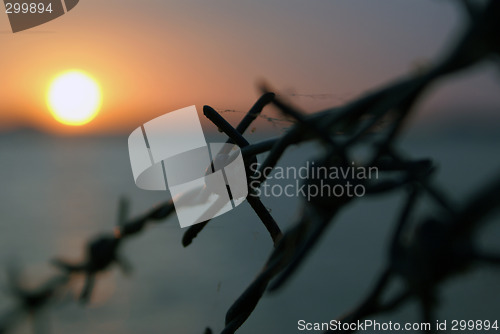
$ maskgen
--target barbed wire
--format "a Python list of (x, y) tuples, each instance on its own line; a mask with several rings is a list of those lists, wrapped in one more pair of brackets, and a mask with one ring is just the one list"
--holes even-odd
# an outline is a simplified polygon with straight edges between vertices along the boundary
[[(396, 148), (397, 140), (414, 109), (414, 105), (428, 87), (445, 77), (471, 67), (485, 60), (500, 57), (500, 1), (488, 0), (481, 6), (470, 1), (462, 0), (468, 18), (467, 27), (454, 47), (444, 58), (424, 70), (395, 82), (344, 105), (310, 114), (305, 113), (274, 94), (265, 83), (260, 86), (264, 93), (235, 128), (214, 109), (208, 106), (203, 109), (204, 115), (228, 137), (227, 143), (234, 143), (240, 147), (243, 155), (248, 179), (258, 180), (249, 184), (248, 202), (269, 233), (274, 246), (273, 251), (254, 280), (228, 309), (222, 334), (234, 333), (249, 317), (266, 291), (272, 292), (282, 288), (299, 268), (341, 211), (360, 198), (345, 196), (317, 196), (303, 202), (301, 213), (291, 228), (282, 233), (276, 221), (257, 195), (258, 188), (263, 184), (284, 153), (290, 146), (307, 141), (317, 141), (324, 153), (314, 162), (317, 167), (345, 167), (350, 165), (354, 146), (361, 144), (371, 148), (371, 154), (366, 160), (356, 162), (357, 166), (378, 168), (383, 176), (376, 180), (358, 180), (347, 176), (340, 179), (305, 180), (311, 186), (320, 181), (334, 184), (362, 184), (366, 189), (366, 197), (399, 191), (405, 191), (405, 202), (397, 218), (388, 252), (388, 263), (376, 281), (373, 289), (361, 303), (350, 312), (337, 318), (343, 322), (351, 322), (393, 310), (412, 298), (420, 302), (422, 317), (427, 323), (434, 319), (436, 292), (442, 283), (479, 262), (500, 265), (500, 255), (476, 248), (474, 236), (484, 223), (500, 206), (500, 176), (479, 189), (461, 207), (453, 203), (433, 181), (435, 168), (431, 160), (407, 158)], [(17, 301), (18, 306), (0, 318), (0, 333), (8, 333), (26, 316), (36, 316), (61, 295), (72, 275), (85, 275), (85, 284), (78, 299), (84, 304), (89, 302), (97, 275), (116, 265), (126, 272), (130, 271), (130, 263), (119, 253), (123, 242), (141, 233), (148, 224), (162, 222), (174, 212), (173, 201), (160, 204), (140, 216), (129, 219), (129, 201), (123, 198), (119, 201), (117, 223), (112, 233), (103, 234), (87, 242), (84, 262), (76, 263), (58, 258), (51, 261), (61, 272), (35, 289), (27, 289), (21, 282), (17, 269), (11, 267), (8, 272), (9, 291)], [(294, 122), (284, 135), (252, 144), (244, 137), (244, 133), (268, 104), (273, 104), (282, 114)], [(425, 196), (437, 204), (441, 214), (418, 220), (413, 217), (416, 203)], [(182, 239), (183, 246), (188, 247), (210, 221), (188, 227)], [(397, 277), (405, 282), (404, 288), (389, 298), (381, 298), (387, 293), (389, 285)], [(263, 163), (256, 170), (257, 154), (268, 153)], [(407, 238), (410, 225), (415, 225), (414, 232)], [(204, 334), (212, 333), (211, 328), (206, 328)]]

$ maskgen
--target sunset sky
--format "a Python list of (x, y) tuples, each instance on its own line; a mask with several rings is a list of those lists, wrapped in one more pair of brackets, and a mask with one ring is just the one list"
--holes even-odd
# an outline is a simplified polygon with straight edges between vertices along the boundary
[[(6, 13), (0, 13), (0, 131), (9, 131), (18, 127), (32, 127), (49, 132), (87, 134), (128, 133), (142, 123), (169, 111), (195, 104), (200, 109), (205, 103), (219, 109), (246, 110), (259, 95), (255, 84), (264, 79), (286, 96), (294, 94), (293, 101), (310, 111), (338, 104), (409, 72), (418, 65), (433, 59), (446, 49), (460, 25), (461, 14), (454, 1), (436, 0), (403, 1), (399, 0), (316, 0), (312, 1), (294, 0), (213, 1), (197, 0), (174, 1), (152, 0), (80, 0), (78, 6), (60, 18), (30, 30), (12, 34)], [(80, 69), (89, 73), (100, 83), (103, 93), (102, 110), (92, 122), (78, 128), (57, 123), (48, 111), (45, 100), (49, 83), (59, 74), (70, 69)], [(472, 112), (489, 114), (500, 106), (498, 73), (486, 67), (463, 75), (451, 85), (433, 92), (422, 108), (423, 117), (431, 118), (440, 113), (462, 113), (470, 106)]]

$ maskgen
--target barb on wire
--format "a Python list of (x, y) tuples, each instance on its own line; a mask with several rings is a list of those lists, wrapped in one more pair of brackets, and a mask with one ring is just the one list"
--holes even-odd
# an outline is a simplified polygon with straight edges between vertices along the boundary
[[(61, 288), (68, 282), (68, 276), (64, 275), (59, 275), (52, 278), (38, 287), (31, 289), (27, 288), (24, 284), (18, 268), (13, 263), (8, 271), (8, 292), (17, 302), (16, 308), (12, 310), (0, 319), (0, 333), (6, 333), (10, 328), (15, 326), (24, 316), (28, 316), (33, 320), (33, 324), (41, 325), (42, 321), (40, 313), (45, 310), (52, 301), (56, 295), (61, 294)], [(38, 333), (46, 333), (45, 325), (42, 327), (34, 327), (34, 331)]]
[[(251, 124), (262, 111), (265, 106), (275, 98), (275, 94), (268, 92), (261, 97), (250, 110), (235, 129), (214, 109), (208, 106), (204, 106), (204, 115), (222, 131), (229, 137), (227, 143), (234, 143), (241, 148), (251, 148), (250, 144), (242, 135)], [(250, 186), (251, 182), (248, 182), (249, 186), (249, 192), (250, 196), (247, 197), (248, 202), (261, 220), (270, 234), (274, 244), (281, 238), (282, 234), (278, 225), (258, 197), (252, 195), (253, 191)], [(192, 241), (201, 231), (207, 225), (208, 221), (188, 227), (185, 233), (182, 241), (184, 246), (189, 245)], [(244, 154), (244, 158), (248, 180), (252, 177), (252, 170), (251, 165), (257, 163), (256, 155), (248, 154)], [(272, 146), (267, 145), (266, 150)]]

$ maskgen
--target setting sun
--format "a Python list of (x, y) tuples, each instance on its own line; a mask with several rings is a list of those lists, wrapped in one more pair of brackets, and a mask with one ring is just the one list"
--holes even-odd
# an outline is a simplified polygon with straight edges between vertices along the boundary
[(63, 73), (57, 76), (50, 85), (47, 95), (47, 103), (50, 111), (55, 119), (59, 122), (68, 125), (77, 126), (85, 124), (95, 118), (98, 113), (102, 103), (102, 98), (101, 89), (97, 81), (85, 72), (78, 70), (72, 70)]

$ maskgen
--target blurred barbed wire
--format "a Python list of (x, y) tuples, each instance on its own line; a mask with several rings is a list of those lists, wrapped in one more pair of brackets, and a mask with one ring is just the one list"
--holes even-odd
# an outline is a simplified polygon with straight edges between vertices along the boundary
[[(355, 180), (347, 176), (339, 180), (321, 180), (341, 185), (348, 182), (363, 183), (367, 190), (366, 197), (398, 191), (405, 192), (405, 203), (395, 219), (392, 241), (388, 246), (388, 262), (375, 282), (373, 290), (352, 310), (336, 319), (350, 323), (374, 315), (392, 311), (411, 299), (420, 303), (422, 317), (427, 323), (435, 319), (436, 293), (446, 279), (463, 272), (476, 263), (500, 264), (500, 255), (478, 248), (475, 242), (476, 233), (500, 206), (500, 175), (479, 188), (460, 206), (450, 201), (445, 190), (435, 185), (433, 178), (435, 167), (430, 159), (414, 159), (397, 149), (398, 139), (414, 109), (415, 104), (426, 90), (443, 78), (491, 59), (498, 61), (500, 54), (500, 0), (490, 0), (479, 3), (464, 0), (459, 2), (463, 6), (467, 21), (464, 31), (450, 51), (434, 63), (421, 68), (410, 75), (344, 105), (313, 113), (305, 113), (273, 93), (265, 83), (260, 86), (264, 93), (236, 127), (231, 126), (217, 111), (208, 106), (204, 106), (204, 115), (228, 137), (228, 142), (240, 145), (249, 178), (257, 178), (257, 182), (249, 183), (248, 202), (270, 234), (274, 248), (258, 275), (227, 310), (223, 334), (234, 333), (249, 317), (265, 293), (282, 289), (302, 264), (328, 228), (332, 227), (339, 213), (353, 202), (363, 199), (345, 196), (317, 196), (303, 202), (301, 213), (290, 229), (283, 232), (256, 194), (288, 147), (307, 141), (317, 141), (324, 153), (315, 160), (316, 166), (333, 167), (350, 166), (353, 148), (360, 144), (370, 148), (370, 156), (363, 161), (356, 161), (357, 166), (376, 167), (381, 171), (382, 178), (375, 180)], [(9, 290), (19, 306), (0, 317), (0, 333), (9, 333), (26, 316), (35, 317), (51, 303), (57, 301), (72, 275), (82, 275), (87, 279), (78, 299), (84, 304), (90, 300), (97, 274), (117, 265), (125, 272), (130, 271), (130, 265), (119, 252), (123, 242), (141, 233), (148, 224), (162, 222), (175, 211), (172, 201), (163, 202), (139, 217), (129, 218), (129, 202), (122, 198), (118, 204), (117, 224), (112, 232), (87, 241), (85, 261), (77, 263), (58, 258), (51, 261), (61, 272), (36, 289), (28, 289), (21, 282), (17, 269), (11, 267), (8, 272)], [(264, 117), (261, 113), (264, 107), (272, 103), (290, 123), (290, 128), (281, 136), (250, 144), (243, 135), (257, 117)], [(439, 212), (423, 218), (415, 218), (413, 209), (424, 196), (438, 204)], [(188, 227), (181, 242), (185, 247), (189, 246), (210, 221)], [(391, 296), (384, 296), (394, 279), (402, 279), (405, 283), (403, 289)], [(263, 153), (267, 154), (263, 163), (256, 169), (250, 168), (257, 156)], [(42, 332), (41, 326), (35, 326), (35, 331)], [(204, 334), (212, 333), (211, 328), (206, 328)], [(307, 180), (306, 183), (313, 183), (319, 180)]]

